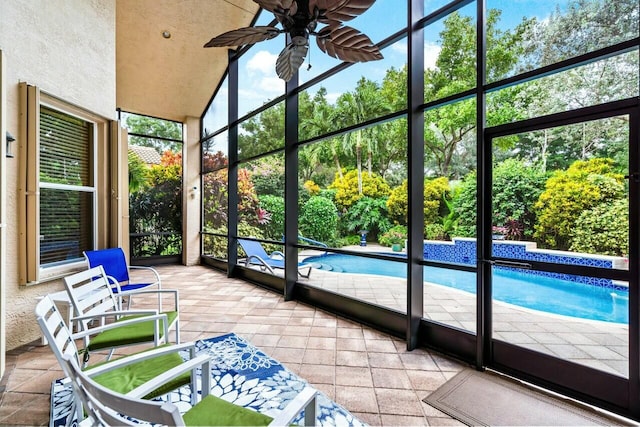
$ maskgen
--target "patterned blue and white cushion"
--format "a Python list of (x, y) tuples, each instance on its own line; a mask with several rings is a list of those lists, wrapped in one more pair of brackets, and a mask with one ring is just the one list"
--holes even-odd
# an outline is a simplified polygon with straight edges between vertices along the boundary
[[(238, 405), (252, 409), (272, 417), (283, 409), (308, 383), (281, 365), (278, 361), (267, 355), (238, 335), (231, 333), (222, 336), (196, 341), (196, 354), (210, 354), (212, 361), (212, 385), (211, 394)], [(366, 426), (364, 423), (322, 393), (318, 392), (317, 426)], [(52, 387), (51, 427), (63, 426), (68, 415), (73, 413), (73, 401), (70, 387), (61, 380), (55, 380)], [(190, 389), (186, 386), (162, 398), (175, 404), (183, 414), (190, 409)], [(303, 413), (295, 421), (301, 424), (303, 420)]]

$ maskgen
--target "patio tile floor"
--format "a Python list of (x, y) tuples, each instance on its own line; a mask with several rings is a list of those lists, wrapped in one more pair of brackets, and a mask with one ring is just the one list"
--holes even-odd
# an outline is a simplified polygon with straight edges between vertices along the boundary
[[(159, 271), (166, 289), (180, 289), (182, 342), (233, 332), (244, 337), (366, 422), (372, 425), (464, 425), (425, 403), (421, 400), (464, 368), (464, 364), (437, 353), (420, 348), (408, 353), (402, 340), (295, 301), (285, 302), (281, 296), (243, 281), (228, 278), (223, 274), (203, 266), (160, 266)], [(53, 379), (62, 377), (62, 372), (49, 348), (35, 343), (7, 352), (7, 373), (0, 383), (0, 424), (9, 426), (22, 425), (47, 425), (49, 420), (50, 385)], [(529, 343), (544, 334), (527, 333), (525, 328), (521, 333), (509, 335), (511, 339)], [(556, 345), (575, 332), (563, 330), (548, 346)], [(583, 339), (581, 343), (583, 348), (596, 341)], [(564, 355), (567, 349), (555, 349)], [(605, 354), (613, 359), (615, 355)]]

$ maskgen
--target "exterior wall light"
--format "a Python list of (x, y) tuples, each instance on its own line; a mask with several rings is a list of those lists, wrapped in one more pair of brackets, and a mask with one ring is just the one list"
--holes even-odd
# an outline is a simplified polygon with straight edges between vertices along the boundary
[(9, 158), (13, 158), (14, 156), (12, 152), (12, 144), (15, 140), (15, 139), (12, 134), (7, 131), (6, 134), (6, 157)]

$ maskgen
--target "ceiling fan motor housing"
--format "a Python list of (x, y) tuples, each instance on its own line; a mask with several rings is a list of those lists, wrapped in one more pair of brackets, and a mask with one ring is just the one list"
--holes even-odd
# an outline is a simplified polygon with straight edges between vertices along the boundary
[[(286, 33), (290, 41), (276, 59), (276, 73), (282, 80), (289, 81), (303, 63), (309, 48), (309, 36), (314, 35), (320, 50), (330, 56), (346, 62), (362, 62), (383, 59), (378, 47), (366, 35), (351, 27), (343, 25), (343, 21), (350, 20), (363, 13), (374, 4), (375, 0), (253, 0), (263, 8), (273, 13), (282, 29), (272, 26), (263, 26), (247, 27), (229, 31), (211, 39), (204, 47), (240, 46), (272, 39), (279, 34)], [(315, 30), (319, 23), (326, 25), (318, 31)]]

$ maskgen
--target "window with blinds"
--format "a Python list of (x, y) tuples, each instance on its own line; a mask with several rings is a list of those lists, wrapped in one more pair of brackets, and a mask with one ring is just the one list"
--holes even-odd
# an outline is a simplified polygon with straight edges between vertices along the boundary
[(74, 262), (83, 257), (82, 251), (93, 249), (95, 196), (94, 173), (94, 124), (78, 118), (46, 107), (41, 105), (40, 112), (39, 178), (40, 196), (40, 266), (45, 267)]

